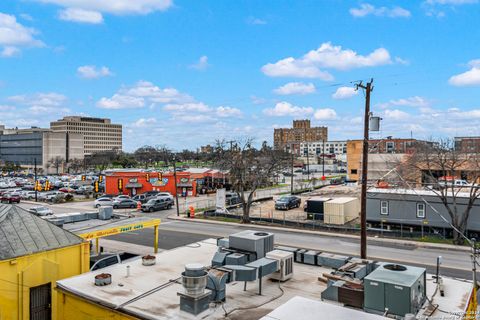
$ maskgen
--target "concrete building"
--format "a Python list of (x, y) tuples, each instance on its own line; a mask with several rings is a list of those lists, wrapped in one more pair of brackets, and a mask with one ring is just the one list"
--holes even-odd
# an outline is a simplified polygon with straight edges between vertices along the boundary
[(311, 127), (310, 120), (293, 120), (293, 128), (278, 128), (274, 129), (274, 148), (278, 150), (284, 150), (288, 152), (292, 152), (296, 154), (300, 155), (301, 143), (304, 142), (325, 141), (328, 140), (328, 127)]
[(213, 153), (214, 148), (209, 144), (208, 144), (204, 146), (201, 146), (200, 148), (200, 152), (202, 153), (209, 154)]
[(89, 243), (79, 237), (32, 214), (17, 206), (0, 204), (0, 232), (2, 240), (0, 244), (0, 319), (5, 320), (28, 319), (64, 319), (57, 317), (57, 298), (56, 281), (65, 278), (80, 274), (89, 270)]
[(88, 155), (96, 152), (116, 149), (117, 150), (122, 150), (122, 124), (112, 124), (110, 119), (73, 116), (69, 116), (57, 121), (51, 122), (50, 126), (53, 132), (76, 133), (82, 134), (84, 138), (84, 154)]
[[(413, 139), (404, 139), (388, 137), (386, 139), (376, 140), (369, 140), (369, 157), (368, 161), (369, 175), (369, 180), (375, 180), (379, 179), (406, 158), (404, 156), (414, 151), (415, 143), (426, 142)], [(362, 157), (363, 147), (363, 140), (349, 140), (346, 147), (347, 153), (347, 173), (350, 180), (358, 181), (361, 176)]]
[(69, 162), (74, 159), (83, 160), (84, 156), (83, 135), (78, 133), (71, 133), (53, 132), (49, 129), (45, 129), (33, 127), (28, 129), (8, 129), (0, 125), (0, 161), (3, 163), (10, 162), (28, 168), (33, 168), (35, 160), (38, 168), (42, 168), (47, 173), (56, 173), (57, 169), (53, 167), (50, 163), (53, 159), (59, 159), (61, 163), (59, 167), (59, 173), (65, 172)]

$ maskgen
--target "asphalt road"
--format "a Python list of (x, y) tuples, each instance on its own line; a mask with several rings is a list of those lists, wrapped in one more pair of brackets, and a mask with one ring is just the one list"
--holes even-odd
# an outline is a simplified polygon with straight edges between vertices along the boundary
[[(389, 261), (418, 266), (427, 267), (428, 272), (435, 273), (436, 256), (443, 256), (441, 271), (443, 275), (465, 279), (471, 279), (471, 264), (468, 252), (439, 249), (420, 248), (398, 244), (392, 244), (386, 245), (374, 240), (369, 242), (368, 254), (371, 259), (385, 261)], [(163, 249), (169, 249), (198, 241), (204, 239), (222, 237), (248, 228), (248, 226), (217, 225), (182, 221), (169, 221), (161, 224), (159, 229), (159, 247)], [(352, 256), (358, 256), (359, 240), (300, 233), (293, 230), (279, 231), (275, 230), (269, 230), (275, 233), (275, 244), (284, 245)], [(149, 230), (135, 231), (135, 233), (113, 236), (108, 239), (149, 246), (153, 243), (153, 233)], [(268, 226), (264, 230), (269, 231)]]

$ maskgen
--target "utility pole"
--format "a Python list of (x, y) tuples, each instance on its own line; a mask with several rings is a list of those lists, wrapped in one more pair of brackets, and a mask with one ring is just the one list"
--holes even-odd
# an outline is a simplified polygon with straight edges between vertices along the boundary
[(366, 203), (367, 199), (368, 163), (368, 149), (369, 131), (370, 109), (370, 94), (373, 89), (372, 85), (373, 79), (365, 85), (363, 85), (362, 82), (356, 84), (356, 90), (360, 88), (365, 90), (365, 104), (364, 127), (363, 152), (362, 160), (361, 191), (361, 210), (360, 214), (361, 226), (361, 244), (360, 253), (361, 259), (367, 259), (367, 243), (366, 220)]
[(309, 147), (308, 142), (304, 142), (306, 143), (307, 155), (307, 180), (309, 184), (310, 182), (310, 174), (309, 169), (310, 171), (309, 162)]
[(291, 195), (293, 195), (294, 187), (294, 155), (292, 150), (290, 147), (291, 159)]
[(178, 190), (177, 183), (176, 165), (176, 159), (174, 156), (173, 160), (174, 176), (175, 194), (176, 202), (176, 206), (177, 216), (179, 216), (180, 215), (179, 210)]
[(38, 200), (37, 193), (37, 160), (35, 156), (34, 161), (34, 178), (35, 182), (34, 186), (35, 190), (35, 202), (39, 201)]
[(325, 139), (323, 139), (323, 143), (322, 148), (323, 148), (322, 153), (322, 179), (326, 178), (325, 177), (325, 161), (324, 163), (325, 159)]

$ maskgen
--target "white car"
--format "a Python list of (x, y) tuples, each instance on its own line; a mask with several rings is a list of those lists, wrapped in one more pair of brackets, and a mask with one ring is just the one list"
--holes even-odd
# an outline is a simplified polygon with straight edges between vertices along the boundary
[(102, 206), (112, 206), (113, 204), (113, 200), (110, 198), (99, 198), (94, 201), (94, 207), (97, 208), (98, 208)]
[(127, 195), (119, 195), (115, 197), (114, 196), (113, 201), (119, 200), (122, 200), (131, 199), (131, 197)]
[(30, 200), (35, 199), (35, 191), (23, 191), (21, 194), (21, 198), (26, 200)]
[(33, 207), (27, 210), (29, 211), (29, 212), (34, 214), (38, 216), (43, 216), (52, 215), (53, 213), (53, 211), (49, 208), (44, 206), (40, 206), (38, 207)]
[(155, 197), (156, 199), (160, 198), (164, 198), (166, 197), (173, 201), (173, 195), (171, 193), (167, 192), (160, 192), (158, 193), (157, 193)]

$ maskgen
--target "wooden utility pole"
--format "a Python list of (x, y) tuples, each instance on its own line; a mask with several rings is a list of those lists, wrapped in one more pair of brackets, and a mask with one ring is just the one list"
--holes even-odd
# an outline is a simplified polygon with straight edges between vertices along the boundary
[(361, 244), (360, 253), (361, 259), (367, 259), (367, 243), (366, 220), (366, 204), (367, 200), (368, 162), (368, 149), (369, 131), (370, 109), (370, 94), (373, 88), (372, 86), (373, 80), (372, 78), (366, 85), (363, 85), (362, 82), (356, 84), (356, 89), (360, 88), (365, 90), (365, 104), (364, 127), (363, 152), (362, 160), (361, 191), (361, 210), (360, 214), (361, 226)]
[(173, 160), (174, 178), (175, 194), (176, 204), (176, 208), (177, 216), (179, 216), (180, 215), (179, 208), (178, 194), (177, 179), (177, 174), (176, 161), (176, 157), (174, 157)]

